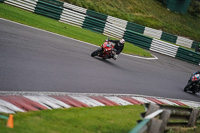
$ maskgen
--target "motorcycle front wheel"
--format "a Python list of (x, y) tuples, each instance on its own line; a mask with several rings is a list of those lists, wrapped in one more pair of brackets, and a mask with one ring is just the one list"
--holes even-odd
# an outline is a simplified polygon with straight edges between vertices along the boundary
[(98, 49), (91, 53), (92, 58), (93, 57), (101, 54), (102, 53), (102, 49), (98, 48), (100, 49)]

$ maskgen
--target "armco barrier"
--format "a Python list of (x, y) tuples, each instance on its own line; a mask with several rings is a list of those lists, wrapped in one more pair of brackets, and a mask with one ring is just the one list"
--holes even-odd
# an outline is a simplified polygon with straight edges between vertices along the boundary
[(86, 15), (82, 14), (78, 12), (75, 12), (71, 10), (64, 8), (61, 16), (59, 21), (61, 22), (70, 24), (75, 26), (82, 27), (83, 22), (85, 19)]
[(86, 16), (84, 21), (83, 22), (82, 28), (88, 29), (99, 33), (103, 33), (105, 26), (106, 21), (105, 23), (105, 21), (101, 20), (88, 16)]
[(105, 27), (104, 30), (104, 34), (103, 32), (104, 35), (113, 37), (118, 38), (122, 38), (124, 35), (125, 29), (118, 27), (112, 24), (107, 22)]
[(176, 39), (176, 44), (178, 44), (178, 45), (186, 47), (191, 48), (192, 46), (193, 41), (189, 39), (182, 37), (178, 36), (177, 41)]
[(107, 15), (102, 14), (89, 10), (87, 10), (86, 15), (88, 16), (86, 16), (84, 21), (82, 27), (96, 32), (103, 33), (105, 26), (107, 18)]
[(162, 32), (161, 39), (162, 40), (173, 43), (176, 43), (177, 37), (177, 36), (164, 32)]
[(157, 105), (153, 104), (145, 104), (145, 109), (147, 108), (146, 112), (142, 113), (141, 116), (141, 117), (145, 118), (143, 120), (139, 120), (138, 123), (138, 125), (132, 129), (129, 133), (163, 133), (165, 130), (167, 123), (168, 120), (171, 113), (171, 111), (169, 110), (163, 110), (158, 108), (161, 108)]
[(91, 17), (99, 19), (105, 21), (107, 20), (107, 15), (102, 14), (94, 11), (88, 10), (87, 9), (86, 15), (91, 16)]
[(59, 2), (49, 1), (51, 0), (45, 1), (39, 0), (37, 3), (37, 5), (34, 12), (38, 14), (42, 14), (41, 15), (49, 17), (54, 19), (59, 20), (63, 9), (63, 2)]
[(198, 122), (199, 124), (200, 113), (200, 109), (184, 107), (167, 105), (156, 105), (151, 103), (149, 104), (145, 104), (146, 112), (142, 113), (141, 115), (144, 119), (138, 123), (139, 124), (128, 133), (163, 133), (167, 130), (171, 129), (173, 127), (194, 127)]
[(38, 1), (32, 0), (6, 0), (4, 1), (7, 5), (8, 4), (21, 8), (29, 11), (34, 12), (37, 2)]
[(120, 27), (124, 29), (126, 28), (128, 21), (127, 21), (117, 18), (110, 16), (108, 16), (106, 21), (108, 21), (106, 22), (114, 25), (118, 27)]
[(144, 35), (156, 38), (161, 38), (162, 32), (161, 30), (157, 30), (147, 27), (146, 28), (145, 26)]
[(124, 37), (123, 38), (127, 41), (131, 43), (133, 43), (133, 44), (145, 49), (149, 50), (152, 42), (152, 38), (144, 36), (138, 33), (128, 30), (126, 30), (124, 34)]
[(167, 129), (170, 129), (172, 127), (178, 127), (183, 126), (192, 127), (199, 123), (199, 117), (200, 119), (199, 113), (200, 115), (200, 110), (196, 108), (192, 108), (176, 106), (163, 105), (159, 105), (160, 107), (160, 109), (171, 110), (170, 118), (169, 119), (167, 125)]
[(179, 47), (175, 45), (169, 44), (171, 43), (164, 42), (160, 40), (156, 39), (153, 39), (150, 50), (156, 52), (161, 53), (165, 55), (172, 56), (170, 57), (175, 57), (177, 53)]
[(193, 41), (192, 46), (193, 49), (196, 49), (200, 44), (199, 42)]
[(68, 3), (64, 2), (64, 7), (73, 11), (77, 11), (75, 12), (86, 14), (87, 10), (87, 9), (73, 5)]
[(99, 33), (103, 33), (104, 35), (119, 38), (123, 38), (127, 41), (133, 44), (145, 49), (150, 50), (182, 60), (198, 65), (200, 65), (199, 54), (187, 49), (182, 48), (160, 40), (149, 37), (147, 36), (152, 36), (156, 38), (160, 38), (166, 41), (176, 43), (189, 47), (196, 48), (199, 43), (182, 37), (178, 37), (174, 35), (157, 30), (147, 27), (142, 26), (137, 24), (113, 17), (109, 16), (79, 7), (68, 3), (64, 3), (59, 1), (49, 0), (5, 0), (4, 2), (11, 5), (16, 6), (29, 11), (58, 20), (61, 22), (67, 23), (76, 26), (94, 31)]
[(188, 50), (180, 47), (179, 46), (178, 51), (176, 55), (176, 58), (182, 60), (192, 63), (198, 65), (200, 65), (200, 53), (194, 52), (190, 50)]
[(63, 11), (62, 13), (59, 21), (62, 22), (70, 24), (75, 26), (82, 27), (83, 21), (85, 20), (87, 9), (85, 9), (81, 7), (76, 6), (68, 3), (64, 3), (63, 7)]
[(102, 34), (109, 36), (117, 38), (122, 38), (124, 35), (125, 29), (127, 25), (127, 21), (119, 19), (114, 17), (108, 16), (107, 20), (105, 21), (107, 21), (104, 29), (104, 33)]
[(143, 34), (144, 32), (145, 27), (141, 25), (136, 24), (131, 22), (128, 22), (126, 29), (132, 31), (137, 32)]

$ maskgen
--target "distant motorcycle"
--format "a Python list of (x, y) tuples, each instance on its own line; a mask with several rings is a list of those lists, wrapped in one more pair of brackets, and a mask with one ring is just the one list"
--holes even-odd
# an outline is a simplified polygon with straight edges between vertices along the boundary
[(113, 43), (109, 41), (109, 36), (107, 40), (105, 40), (105, 42), (101, 45), (102, 46), (93, 52), (91, 54), (92, 57), (98, 56), (104, 59), (109, 59), (114, 57), (115, 52)]
[(185, 92), (189, 91), (193, 91), (191, 92), (195, 94), (198, 92), (200, 92), (200, 74), (195, 74), (191, 75), (191, 76), (188, 82), (189, 83), (185, 86), (184, 90)]

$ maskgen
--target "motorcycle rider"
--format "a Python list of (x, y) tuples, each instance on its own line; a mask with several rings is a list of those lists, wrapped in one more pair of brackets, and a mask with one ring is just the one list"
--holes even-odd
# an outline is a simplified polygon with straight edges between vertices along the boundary
[(125, 41), (122, 37), (120, 40), (109, 40), (109, 41), (114, 43), (115, 44), (114, 46), (113, 55), (114, 53), (113, 59), (116, 60), (118, 56), (122, 51), (124, 49), (124, 45)]
[[(194, 73), (193, 72), (192, 76), (199, 74), (200, 74), (200, 71), (198, 71)], [(188, 83), (191, 82), (191, 77), (188, 82)]]
[(195, 75), (196, 74), (200, 74), (200, 71), (198, 71), (193, 74)]

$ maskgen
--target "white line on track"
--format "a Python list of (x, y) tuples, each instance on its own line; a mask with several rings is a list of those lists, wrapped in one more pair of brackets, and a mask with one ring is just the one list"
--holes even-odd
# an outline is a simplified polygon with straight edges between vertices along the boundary
[[(93, 44), (86, 42), (75, 39), (68, 37), (58, 34), (44, 30), (37, 28), (26, 25), (16, 22), (2, 18), (0, 18), (0, 20), (2, 20), (6, 21), (20, 25), (34, 29), (45, 32), (55, 35), (69, 39), (83, 43), (87, 44), (91, 46), (100, 47)], [(136, 58), (147, 60), (153, 60), (158, 59), (156, 56), (152, 55), (153, 57), (152, 58), (148, 57), (150, 58), (146, 57), (136, 56), (128, 54), (122, 53), (120, 54), (131, 57)]]

